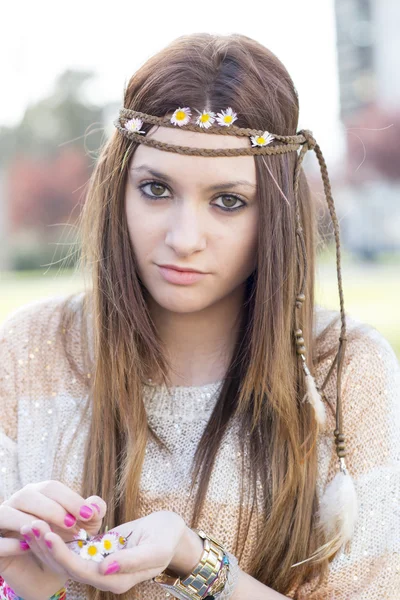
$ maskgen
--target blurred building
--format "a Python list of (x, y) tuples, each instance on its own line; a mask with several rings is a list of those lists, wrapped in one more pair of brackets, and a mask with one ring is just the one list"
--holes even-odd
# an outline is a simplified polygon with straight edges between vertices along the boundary
[(4, 167), (0, 165), (0, 272), (10, 269), (9, 243), (8, 245), (9, 236), (9, 229), (8, 208), (6, 199), (7, 197), (5, 187), (6, 176)]
[(345, 122), (361, 109), (373, 103), (384, 108), (397, 107), (400, 99), (400, 42), (399, 30), (400, 22), (400, 3), (396, 0), (335, 0), (336, 29), (340, 95), (340, 118)]
[(399, 34), (400, 16), (400, 3), (396, 0), (335, 0), (335, 10), (340, 99), (340, 116), (343, 123), (347, 153), (346, 165), (347, 171), (337, 197), (339, 206), (345, 217), (343, 240), (350, 250), (372, 259), (380, 250), (400, 250), (400, 233), (398, 226), (400, 221), (400, 164), (396, 171), (399, 175), (388, 179), (373, 159), (379, 145), (388, 139), (387, 127), (393, 123), (400, 106), (400, 38)]

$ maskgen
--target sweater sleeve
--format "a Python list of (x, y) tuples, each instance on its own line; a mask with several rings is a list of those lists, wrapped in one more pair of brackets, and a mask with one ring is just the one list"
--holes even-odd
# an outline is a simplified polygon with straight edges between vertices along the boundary
[(0, 504), (21, 487), (19, 478), (18, 465), (17, 433), (18, 427), (18, 395), (17, 390), (18, 360), (18, 345), (16, 341), (21, 339), (21, 329), (20, 310), (18, 309), (6, 318), (0, 326)]
[[(348, 344), (342, 380), (342, 398), (344, 429), (347, 447), (346, 465), (353, 479), (358, 497), (359, 515), (353, 537), (343, 550), (331, 561), (328, 576), (323, 585), (312, 591), (305, 585), (294, 598), (298, 600), (350, 600), (397, 600), (400, 596), (400, 365), (392, 346), (375, 328), (368, 326), (365, 336)], [(332, 465), (338, 464), (333, 442)], [(337, 470), (333, 466), (326, 484), (332, 479)]]

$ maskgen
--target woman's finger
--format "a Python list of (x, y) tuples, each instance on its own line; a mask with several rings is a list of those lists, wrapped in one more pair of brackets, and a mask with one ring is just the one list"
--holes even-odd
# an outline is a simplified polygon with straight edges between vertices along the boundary
[(28, 550), (26, 544), (22, 544), (19, 542), (27, 542), (22, 536), (20, 538), (20, 530), (22, 526), (29, 526), (35, 517), (31, 515), (21, 512), (7, 505), (0, 505), (0, 529), (6, 532), (3, 537), (0, 538), (0, 556), (2, 557), (22, 554)]
[(0, 540), (0, 557), (2, 558), (10, 556), (14, 556), (24, 554), (30, 549), (29, 545), (22, 539), (17, 539), (14, 537), (7, 538), (3, 536)]
[[(98, 496), (91, 496), (88, 503), (78, 494), (60, 482), (51, 480), (34, 484), (29, 484), (14, 494), (4, 503), (22, 512), (31, 513), (33, 505), (35, 509), (35, 518), (51, 523), (63, 530), (71, 530), (77, 533), (80, 528), (77, 521), (90, 525), (94, 528), (98, 527), (106, 511), (106, 503)], [(90, 504), (94, 503), (96, 507)]]
[(97, 518), (101, 519), (102, 520), (104, 518), (107, 511), (107, 503), (98, 496), (94, 495), (85, 499), (85, 504), (95, 509), (95, 517), (97, 513)]
[(31, 550), (38, 558), (41, 562), (51, 568), (54, 572), (59, 573), (68, 577), (68, 575), (65, 571), (54, 558), (49, 550), (51, 543), (44, 538), (45, 534), (51, 531), (48, 524), (40, 520), (33, 520), (30, 526), (23, 526), (21, 529), (21, 534), (26, 538)]
[(132, 575), (131, 586), (136, 585), (142, 581), (152, 578), (162, 572), (167, 566), (169, 561), (164, 550), (152, 544), (143, 544), (114, 552), (98, 565), (100, 573), (108, 577), (115, 573), (120, 575), (127, 574)]
[(22, 536), (26, 542), (29, 546), (30, 551), (34, 553), (34, 554), (41, 563), (47, 564), (44, 556), (40, 548), (36, 542), (36, 537), (32, 528), (30, 525), (25, 525), (21, 527), (20, 532)]

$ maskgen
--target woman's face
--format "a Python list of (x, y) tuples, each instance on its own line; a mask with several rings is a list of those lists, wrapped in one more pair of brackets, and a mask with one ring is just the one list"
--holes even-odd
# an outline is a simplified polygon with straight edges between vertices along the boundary
[[(166, 310), (183, 313), (203, 310), (237, 292), (255, 268), (256, 264), (258, 206), (256, 202), (256, 177), (255, 162), (253, 156), (215, 157), (189, 156), (160, 150), (140, 144), (130, 162), (125, 195), (125, 208), (130, 237), (137, 261), (140, 278), (154, 300)], [(249, 138), (187, 131), (176, 128), (159, 127), (150, 131), (146, 136), (168, 143), (194, 147), (215, 148), (251, 147)], [(188, 284), (170, 279), (177, 273), (163, 270), (159, 267), (166, 264), (199, 270), (204, 273), (197, 281)]]

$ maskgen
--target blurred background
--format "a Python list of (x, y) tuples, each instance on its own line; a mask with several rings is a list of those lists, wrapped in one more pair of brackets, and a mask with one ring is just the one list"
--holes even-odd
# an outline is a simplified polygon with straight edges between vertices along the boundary
[[(76, 269), (79, 247), (76, 224), (99, 147), (113, 130), (113, 122), (123, 101), (123, 90), (133, 72), (151, 56), (176, 37), (189, 32), (241, 33), (260, 41), (279, 57), (292, 76), (300, 98), (300, 127), (312, 130), (326, 159), (341, 231), (342, 274), (346, 312), (382, 331), (400, 358), (400, 320), (399, 316), (400, 278), (400, 147), (398, 140), (400, 121), (400, 3), (396, 0), (298, 0), (235, 2), (167, 3), (159, 1), (146, 5), (116, 0), (105, 11), (98, 2), (70, 0), (65, 7), (39, 0), (34, 3), (8, 3), (2, 8), (3, 26), (0, 41), (3, 88), (0, 101), (0, 322), (14, 309), (33, 300), (83, 288), (83, 279)], [(308, 152), (304, 164), (318, 212), (321, 243), (318, 250), (316, 302), (329, 308), (339, 309), (333, 232), (315, 152)]]

